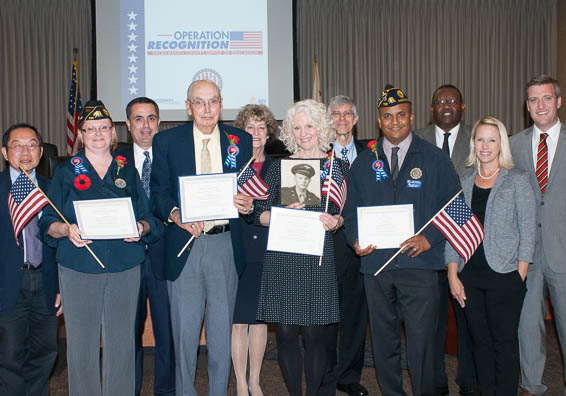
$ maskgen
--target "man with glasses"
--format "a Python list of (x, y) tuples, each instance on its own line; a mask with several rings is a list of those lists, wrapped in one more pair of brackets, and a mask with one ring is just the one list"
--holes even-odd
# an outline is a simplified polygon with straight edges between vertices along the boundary
[(37, 238), (39, 213), (28, 219), (16, 240), (9, 207), (9, 195), (24, 211), (26, 195), (30, 197), (25, 191), (29, 191), (30, 182), (20, 168), (24, 169), (43, 190), (47, 189), (48, 181), (39, 175), (35, 171), (43, 152), (41, 137), (36, 128), (30, 125), (21, 123), (10, 126), (2, 137), (2, 155), (10, 166), (0, 174), (0, 227), (3, 236), (0, 241), (0, 395), (33, 395), (46, 396), (49, 392), (49, 377), (57, 355), (57, 334), (58, 316), (62, 312), (60, 301), (57, 270), (54, 250), (46, 246)]
[[(324, 395), (334, 395), (337, 389), (351, 396), (361, 396), (368, 395), (368, 391), (360, 383), (364, 360), (365, 337), (367, 324), (367, 306), (364, 289), (363, 278), (360, 272), (360, 259), (347, 243), (343, 227), (334, 234), (335, 260), (339, 294), (340, 312), (341, 323), (327, 326), (327, 343), (328, 367), (319, 394)], [(336, 140), (334, 144), (335, 155), (351, 165), (361, 151), (367, 148), (364, 143), (354, 138), (353, 134), (355, 125), (359, 119), (355, 103), (349, 96), (339, 95), (331, 98), (328, 107), (328, 112), (331, 116), (336, 127)], [(338, 328), (340, 328), (340, 340), (337, 352), (337, 340)]]
[[(466, 107), (460, 90), (455, 86), (447, 84), (439, 87), (434, 92), (429, 109), (434, 123), (425, 128), (415, 131), (417, 135), (441, 149), (449, 156), (460, 178), (472, 169), (464, 165), (469, 153), (472, 126), (461, 123), (463, 112)], [(448, 311), (448, 300), (452, 301), (458, 329), (458, 367), (456, 382), (459, 386), (461, 395), (473, 395), (476, 387), (476, 378), (472, 350), (471, 340), (463, 310), (457, 302), (450, 297), (447, 271), (439, 271), (440, 300), (439, 323), (436, 339), (436, 362), (435, 379), (438, 395), (443, 396), (449, 394), (444, 358), (444, 352)]]
[[(164, 276), (168, 281), (176, 365), (176, 392), (180, 395), (198, 396), (194, 386), (196, 365), (203, 314), (205, 315), (205, 327), (208, 350), (208, 373), (209, 379), (208, 396), (226, 395), (230, 369), (230, 335), (239, 274), (243, 271), (243, 257), (239, 219), (182, 223), (179, 210), (178, 177), (183, 176), (216, 173), (234, 173), (240, 171), (248, 162), (252, 155), (252, 138), (247, 132), (218, 123), (222, 108), (222, 99), (218, 86), (210, 81), (198, 80), (191, 83), (187, 93), (186, 110), (193, 121), (181, 126), (158, 133), (153, 140), (153, 162), (150, 187), (152, 207), (157, 217), (169, 222), (164, 235), (165, 249)], [(237, 193), (234, 197), (234, 205), (241, 215), (249, 216), (253, 211), (253, 198)], [(196, 237), (188, 249), (184, 249), (181, 255), (176, 257), (191, 236)]]

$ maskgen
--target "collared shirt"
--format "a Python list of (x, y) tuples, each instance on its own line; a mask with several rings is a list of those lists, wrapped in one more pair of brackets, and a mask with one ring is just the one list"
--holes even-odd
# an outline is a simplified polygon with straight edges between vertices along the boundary
[(357, 156), (357, 153), (353, 138), (352, 138), (347, 146), (343, 146), (338, 143), (338, 141), (335, 141), (334, 144), (335, 155), (339, 158), (342, 159), (342, 149), (345, 148), (348, 150), (347, 153), (347, 157), (350, 164), (352, 164)]
[(201, 175), (201, 153), (203, 146), (202, 139), (210, 139), (207, 146), (210, 153), (212, 173), (223, 173), (220, 139), (220, 132), (217, 125), (211, 134), (203, 134), (194, 124), (193, 131), (195, 150), (195, 157), (196, 173)]
[[(21, 233), (24, 247), (23, 249), (24, 253), (24, 263), (27, 262), (27, 257), (26, 236), (26, 230), (24, 226)], [(17, 170), (10, 166), (10, 175), (12, 184), (13, 184), (20, 174), (21, 172)], [(35, 169), (30, 173), (28, 172), (32, 179), (33, 179), (36, 184), (37, 182), (37, 178)], [(42, 211), (41, 210), (38, 214), (38, 218), (41, 218)]]
[[(211, 134), (203, 134), (194, 124), (193, 131), (195, 150), (195, 165), (197, 174), (201, 174), (201, 153), (203, 146), (203, 139), (210, 139), (207, 145), (210, 155), (212, 173), (223, 173), (222, 159), (220, 139), (220, 132), (217, 124)], [(217, 220), (213, 221), (205, 221), (205, 232), (217, 225), (225, 225), (229, 223), (228, 220)]]
[[(546, 140), (548, 149), (548, 174), (550, 175), (552, 164), (556, 151), (560, 134), (561, 124), (559, 119), (558, 122), (545, 132), (549, 135)], [(533, 128), (532, 142), (533, 158), (534, 167), (536, 168), (537, 156), (539, 142), (540, 138), (540, 134), (543, 133), (535, 124)]]
[(133, 143), (133, 147), (135, 166), (137, 170), (140, 177), (141, 179), (143, 170), (143, 164), (146, 158), (144, 152), (147, 151), (149, 152), (149, 156), (151, 161), (153, 161), (152, 147), (146, 150), (143, 149), (135, 143)]
[(383, 149), (391, 167), (391, 156), (393, 147), (399, 147), (398, 156), (398, 164), (399, 170), (401, 170), (403, 162), (413, 139), (413, 132), (411, 132), (402, 142), (395, 146), (385, 138), (383, 140)]
[[(458, 134), (461, 125), (460, 123), (454, 127), (449, 131), (450, 135), (448, 139), (450, 157), (452, 157), (454, 147)], [(442, 149), (444, 138), (445, 131), (443, 130), (435, 124), (435, 141), (438, 148)]]

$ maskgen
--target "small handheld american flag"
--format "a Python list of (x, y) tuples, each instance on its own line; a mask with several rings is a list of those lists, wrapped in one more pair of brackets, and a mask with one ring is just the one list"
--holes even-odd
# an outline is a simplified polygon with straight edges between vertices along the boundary
[(266, 200), (270, 194), (267, 193), (268, 187), (264, 180), (257, 174), (251, 165), (247, 165), (245, 169), (241, 173), (238, 177), (238, 191), (242, 194), (244, 194), (258, 200)]
[(19, 247), (18, 236), (27, 224), (48, 202), (44, 195), (31, 181), (23, 171), (11, 186), (8, 198), (8, 205), (17, 244)]
[(483, 228), (480, 222), (462, 198), (458, 196), (443, 210), (437, 214), (433, 220), (433, 224), (444, 234), (448, 241), (463, 259), (465, 263), (469, 260), (482, 241), (485, 235)]
[(322, 196), (329, 196), (329, 199), (333, 202), (342, 210), (345, 204), (347, 195), (347, 181), (342, 172), (341, 167), (337, 163), (333, 161), (333, 167), (332, 172), (328, 173), (323, 183), (322, 191), (321, 192)]

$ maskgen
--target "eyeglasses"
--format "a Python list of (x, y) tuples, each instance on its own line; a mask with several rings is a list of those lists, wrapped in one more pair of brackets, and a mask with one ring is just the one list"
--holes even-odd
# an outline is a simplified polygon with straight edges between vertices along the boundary
[(331, 114), (331, 116), (335, 118), (339, 118), (343, 116), (345, 118), (350, 118), (354, 116), (354, 112), (352, 111), (338, 112), (340, 111), (332, 111)]
[(110, 131), (112, 127), (104, 125), (105, 126), (95, 127), (91, 127), (85, 128), (81, 130), (82, 132), (88, 135), (92, 135), (99, 131), (102, 133), (105, 133)]
[(23, 144), (15, 144), (11, 146), (6, 146), (10, 149), (13, 150), (18, 153), (23, 152), (24, 148), (26, 148), (30, 151), (34, 151), (38, 150), (39, 146), (39, 144), (34, 142), (35, 143)]
[(203, 108), (207, 105), (211, 108), (217, 108), (220, 104), (222, 102), (222, 98), (215, 97), (207, 101), (200, 99), (193, 100), (189, 100), (189, 102), (193, 104), (193, 106), (197, 107), (198, 109)]
[(443, 106), (447, 104), (451, 106), (459, 105), (460, 103), (460, 101), (456, 99), (448, 99), (450, 100), (440, 99), (442, 100), (435, 101), (434, 100), (432, 104), (435, 106)]

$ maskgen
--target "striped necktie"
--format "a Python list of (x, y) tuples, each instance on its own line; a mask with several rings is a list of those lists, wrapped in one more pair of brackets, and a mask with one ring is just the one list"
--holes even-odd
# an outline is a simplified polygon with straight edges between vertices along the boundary
[(348, 149), (344, 147), (344, 148), (341, 149), (342, 160), (350, 167), (351, 164), (350, 163), (348, 157)]
[(536, 175), (540, 188), (541, 194), (544, 194), (547, 186), (548, 180), (548, 146), (546, 140), (549, 134), (545, 133), (541, 133), (537, 153), (536, 171)]

